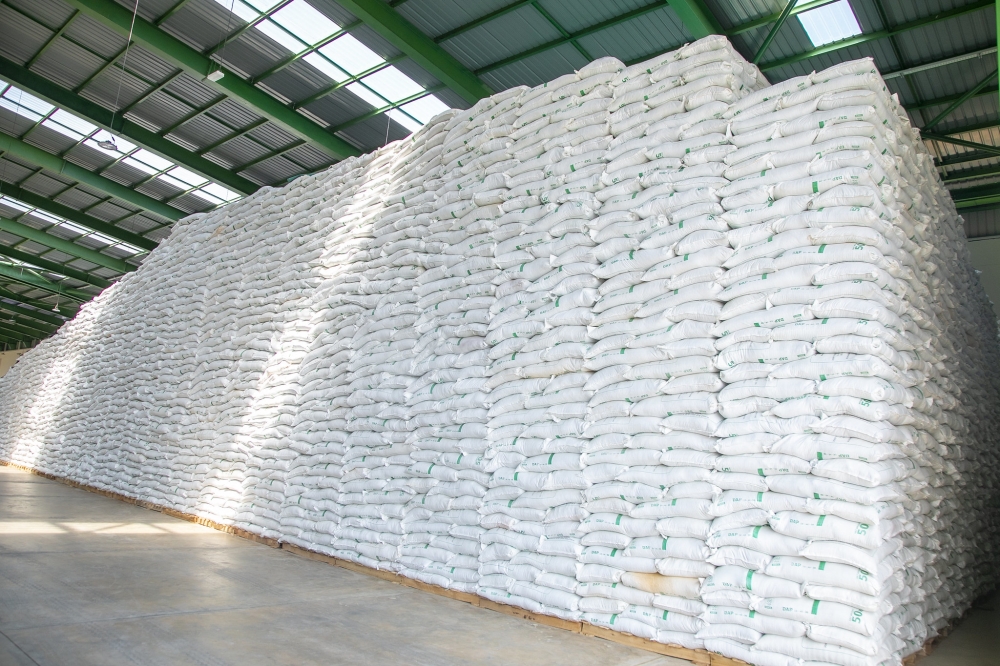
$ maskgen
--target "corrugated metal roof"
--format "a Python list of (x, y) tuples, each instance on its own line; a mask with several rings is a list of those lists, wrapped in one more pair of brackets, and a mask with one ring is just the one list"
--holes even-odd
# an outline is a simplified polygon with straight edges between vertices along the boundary
[(975, 238), (994, 237), (1000, 236), (1000, 209), (987, 210), (964, 212), (962, 216), (965, 222), (965, 232), (967, 237), (971, 239)]

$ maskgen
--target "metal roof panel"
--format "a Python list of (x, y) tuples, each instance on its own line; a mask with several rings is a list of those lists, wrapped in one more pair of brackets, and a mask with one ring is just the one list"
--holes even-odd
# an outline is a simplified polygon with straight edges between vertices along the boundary
[(499, 91), (519, 85), (535, 86), (580, 68), (585, 62), (583, 58), (571, 44), (565, 44), (486, 73), (481, 76), (482, 80), (495, 90)]
[(464, 65), (473, 71), (518, 53), (562, 37), (560, 33), (545, 20), (533, 6), (527, 5), (455, 37), (441, 44), (443, 48), (454, 56)]
[(19, 63), (24, 63), (44, 44), (52, 33), (42, 25), (4, 5), (0, 5), (0, 54)]
[(473, 3), (456, 0), (411, 0), (395, 8), (398, 12), (424, 33), (433, 37), (443, 34), (511, 4), (511, 0), (478, 0)]

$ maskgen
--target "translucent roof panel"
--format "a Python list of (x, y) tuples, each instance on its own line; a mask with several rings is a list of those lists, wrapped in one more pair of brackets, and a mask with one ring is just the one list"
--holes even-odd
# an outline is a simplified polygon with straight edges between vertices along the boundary
[(136, 159), (153, 168), (157, 171), (162, 171), (174, 166), (173, 163), (150, 152), (144, 149), (139, 149), (131, 156)]
[(182, 167), (175, 167), (168, 172), (170, 176), (182, 181), (189, 186), (197, 187), (203, 185), (208, 182), (206, 179)]
[(339, 83), (350, 78), (348, 74), (338, 67), (331, 63), (329, 59), (316, 53), (309, 53), (302, 59), (334, 81)]
[(273, 21), (265, 20), (256, 25), (255, 28), (286, 48), (293, 53), (297, 53), (306, 48), (307, 44), (294, 36), (288, 31)]
[(399, 107), (404, 111), (421, 122), (426, 124), (435, 116), (449, 109), (449, 107), (440, 101), (436, 96), (429, 95)]
[(372, 68), (384, 62), (384, 59), (352, 36), (348, 34), (340, 37), (329, 44), (319, 49), (319, 52), (327, 57), (349, 73), (355, 75)]
[[(841, 0), (816, 9), (798, 14), (798, 18), (814, 46), (820, 46), (838, 41), (861, 34), (862, 30), (851, 6), (847, 0)], [(802, 4), (803, 0), (798, 0), (798, 4)]]
[(340, 27), (303, 0), (294, 0), (292, 2), (276, 12), (272, 16), (274, 21), (310, 45), (315, 44), (336, 32)]
[(423, 88), (411, 79), (394, 67), (390, 66), (360, 80), (363, 84), (391, 102), (397, 102), (422, 92)]

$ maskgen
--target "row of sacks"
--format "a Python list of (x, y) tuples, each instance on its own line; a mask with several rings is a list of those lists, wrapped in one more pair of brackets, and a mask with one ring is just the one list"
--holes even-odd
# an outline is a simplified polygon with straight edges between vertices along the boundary
[(379, 569), (543, 613), (767, 665), (810, 661), (845, 665), (899, 663), (994, 582), (988, 563), (997, 521), (983, 500), (995, 487), (996, 323), (964, 249), (961, 223), (917, 136), (867, 60), (771, 86), (720, 37), (710, 37), (631, 68), (607, 57), (543, 86), (507, 90), (463, 111), (447, 111), (407, 140), (181, 223), (139, 271), (114, 286), (0, 380), (0, 457)]

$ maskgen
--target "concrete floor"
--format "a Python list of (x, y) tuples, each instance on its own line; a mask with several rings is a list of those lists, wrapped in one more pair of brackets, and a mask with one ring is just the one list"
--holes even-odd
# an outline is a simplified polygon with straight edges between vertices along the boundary
[(331, 664), (491, 664), (600, 666), (687, 666), (689, 662), (543, 626), (294, 555), (0, 465), (0, 665), (177, 665), (224, 666)]
[(976, 602), (973, 607), (955, 630), (935, 648), (931, 654), (918, 662), (920, 666), (997, 666), (1000, 662), (997, 649), (998, 639), (1000, 635), (1000, 592), (996, 592), (991, 596)]

